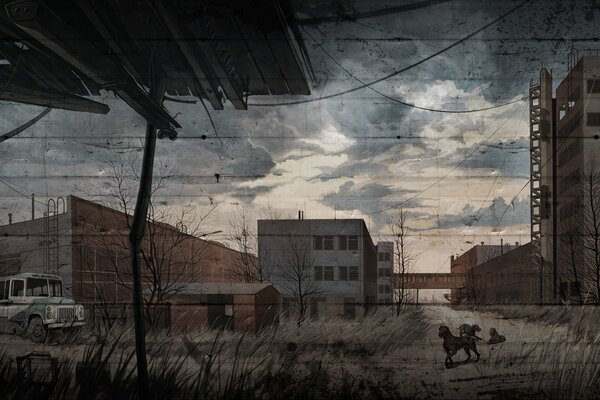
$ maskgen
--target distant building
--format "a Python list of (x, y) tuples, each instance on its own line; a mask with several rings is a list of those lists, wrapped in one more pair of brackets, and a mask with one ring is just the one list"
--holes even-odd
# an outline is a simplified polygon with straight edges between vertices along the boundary
[(283, 295), (283, 311), (289, 313), (299, 309), (304, 301), (308, 301), (309, 315), (316, 317), (327, 315), (353, 317), (364, 313), (376, 305), (378, 300), (377, 285), (377, 250), (362, 219), (288, 219), (286, 220), (258, 220), (259, 262), (262, 268), (271, 270), (270, 280)]
[[(120, 319), (128, 314), (132, 298), (131, 269), (128, 242), (127, 216), (119, 211), (73, 196), (68, 196), (65, 204), (45, 217), (0, 226), (0, 274), (4, 275), (25, 272), (53, 273), (62, 276), (66, 295), (85, 305), (91, 318)], [(155, 247), (142, 258), (142, 285), (147, 292), (162, 290), (160, 313), (166, 316), (171, 312), (168, 308), (173, 296), (188, 285), (230, 282), (228, 270), (238, 260), (240, 253), (216, 242), (202, 239), (188, 234), (184, 226), (176, 227), (161, 223), (148, 223), (143, 247), (148, 249), (150, 236)], [(187, 321), (196, 326), (205, 326), (207, 321)], [(153, 280), (153, 274), (159, 274), (158, 278)]]
[(393, 242), (379, 242), (377, 245), (378, 262), (377, 266), (378, 276), (378, 304), (391, 304), (393, 301), (393, 292), (394, 288), (393, 281), (393, 271), (394, 261)]
[(594, 223), (590, 212), (590, 200), (599, 196), (589, 196), (586, 184), (591, 173), (598, 175), (600, 171), (600, 91), (600, 56), (585, 56), (579, 59), (570, 56), (569, 73), (559, 84), (553, 97), (553, 81), (550, 72), (544, 68), (540, 72), (540, 81), (530, 87), (531, 153), (531, 219), (534, 262), (542, 267), (541, 282), (544, 302), (561, 301), (573, 301), (581, 295), (585, 298), (597, 296), (595, 285), (583, 277), (596, 267), (589, 264), (595, 257), (590, 255), (584, 242), (591, 239), (589, 225)]
[(483, 243), (474, 246), (458, 257), (451, 256), (451, 274), (465, 274), (465, 286), (458, 289), (451, 289), (450, 301), (454, 304), (469, 303), (490, 304), (497, 303), (528, 303), (537, 302), (539, 297), (537, 285), (539, 274), (532, 261), (531, 251), (532, 247), (531, 243), (521, 246), (517, 243), (513, 244), (490, 245)]
[[(485, 245), (483, 242), (479, 245), (475, 245), (470, 249), (466, 251), (461, 255), (456, 257), (452, 254), (450, 263), (451, 273), (455, 273), (464, 274), (470, 271), (470, 269), (501, 254), (501, 250), (500, 246), (494, 245)], [(453, 303), (461, 303), (465, 301), (467, 297), (467, 289), (466, 287), (462, 289), (451, 289), (451, 298)]]
[(532, 261), (531, 254), (531, 242), (521, 246), (505, 248), (502, 254), (482, 262), (473, 268), (472, 274), (468, 274), (466, 280), (468, 301), (480, 304), (530, 304), (539, 303), (539, 271)]

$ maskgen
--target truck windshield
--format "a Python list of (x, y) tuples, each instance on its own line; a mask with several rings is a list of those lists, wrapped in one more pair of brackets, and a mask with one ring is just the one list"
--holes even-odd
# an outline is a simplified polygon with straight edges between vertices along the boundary
[(50, 290), (50, 296), (55, 297), (62, 297), (62, 282), (59, 280), (49, 280)]
[(36, 278), (27, 278), (26, 292), (26, 296), (43, 297), (47, 297), (49, 292), (48, 291), (48, 282), (46, 279)]

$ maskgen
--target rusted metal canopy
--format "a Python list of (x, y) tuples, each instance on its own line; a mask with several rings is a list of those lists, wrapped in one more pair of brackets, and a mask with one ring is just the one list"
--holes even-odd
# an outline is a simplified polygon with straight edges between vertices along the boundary
[(237, 0), (221, 1), (159, 0), (54, 0), (50, 1), (32, 0), (0, 1), (0, 55), (3, 60), (0, 66), (0, 99), (78, 111), (108, 113), (109, 107), (90, 98), (99, 95), (101, 90), (111, 90), (146, 119), (160, 129), (178, 128), (178, 124), (163, 107), (149, 97), (149, 88), (155, 79), (151, 74), (159, 73), (167, 79), (166, 93), (170, 96), (196, 97), (208, 101), (214, 109), (221, 109), (228, 99), (236, 109), (246, 109), (248, 95), (310, 95), (307, 78), (310, 68), (288, 0)]

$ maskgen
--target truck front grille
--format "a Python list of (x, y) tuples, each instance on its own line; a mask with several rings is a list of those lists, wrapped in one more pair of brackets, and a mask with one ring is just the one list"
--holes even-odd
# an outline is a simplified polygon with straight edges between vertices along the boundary
[(59, 308), (58, 309), (58, 320), (61, 321), (65, 321), (70, 322), (75, 320), (75, 308), (73, 307), (61, 307)]

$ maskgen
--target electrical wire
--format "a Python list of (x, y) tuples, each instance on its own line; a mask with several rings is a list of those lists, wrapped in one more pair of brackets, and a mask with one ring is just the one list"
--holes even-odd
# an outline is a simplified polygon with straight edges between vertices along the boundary
[(425, 111), (440, 113), (459, 114), (464, 114), (480, 112), (504, 107), (528, 99), (528, 97), (526, 96), (500, 104), (477, 109), (463, 110), (449, 110), (426, 107), (406, 102), (386, 94), (372, 87), (357, 77), (333, 57), (310, 33), (303, 29), (306, 34), (325, 55), (352, 78), (372, 91), (381, 96), (396, 103), (409, 107)]
[(430, 55), (401, 69), (395, 71), (382, 77), (367, 83), (346, 90), (321, 97), (280, 103), (250, 103), (247, 105), (262, 107), (268, 106), (272, 107), (292, 105), (303, 104), (325, 100), (341, 96), (360, 90), (391, 78), (418, 66), (459, 45), (491, 26), (492, 26), (524, 6), (532, 0), (525, 0), (477, 30), (463, 37), (457, 41)]

